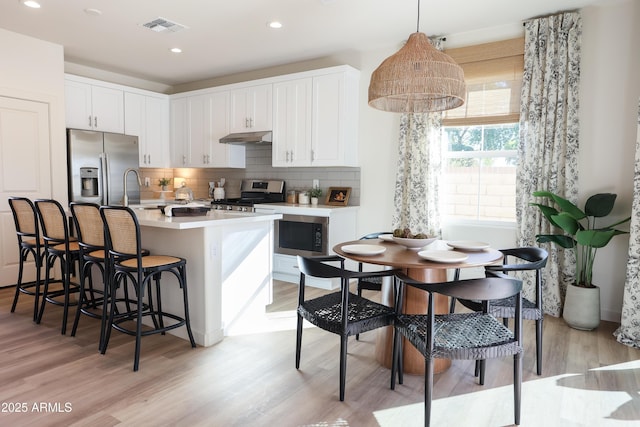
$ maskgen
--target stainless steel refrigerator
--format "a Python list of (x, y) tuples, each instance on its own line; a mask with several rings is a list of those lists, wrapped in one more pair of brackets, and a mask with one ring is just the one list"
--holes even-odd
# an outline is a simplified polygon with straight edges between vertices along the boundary
[[(139, 160), (138, 137), (112, 133), (67, 129), (68, 192), (70, 201), (96, 203), (100, 205), (121, 205), (124, 193), (124, 173), (129, 168), (138, 169)], [(140, 203), (140, 191), (138, 182), (135, 174), (129, 173), (127, 178), (127, 191), (130, 204)]]

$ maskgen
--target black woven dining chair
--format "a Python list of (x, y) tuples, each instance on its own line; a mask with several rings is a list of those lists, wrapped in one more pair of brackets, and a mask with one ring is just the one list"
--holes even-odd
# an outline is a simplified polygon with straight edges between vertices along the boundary
[[(403, 384), (402, 349), (401, 337), (405, 337), (425, 358), (425, 370), (424, 425), (429, 427), (431, 415), (431, 403), (433, 392), (434, 359), (439, 358), (458, 360), (476, 360), (479, 365), (479, 384), (484, 385), (486, 359), (513, 356), (514, 370), (514, 414), (515, 424), (520, 424), (522, 368), (522, 281), (506, 276), (462, 280), (439, 283), (424, 283), (412, 279), (401, 273), (397, 273), (399, 284), (396, 300), (396, 319), (394, 325), (393, 360), (391, 374), (391, 389), (395, 389), (396, 374), (399, 384)], [(485, 310), (474, 312), (434, 314), (434, 294), (439, 294), (460, 299), (479, 301), (483, 303), (511, 297), (515, 298), (515, 319), (513, 331)], [(405, 286), (410, 286), (428, 293), (428, 314), (402, 314), (403, 296)]]
[[(538, 376), (542, 374), (543, 323), (544, 317), (542, 294), (543, 286), (541, 270), (546, 266), (548, 255), (546, 250), (536, 247), (521, 247), (510, 249), (500, 249), (504, 256), (502, 265), (493, 265), (485, 266), (485, 272), (487, 276), (494, 276), (502, 273), (506, 274), (525, 271), (535, 272), (535, 287), (533, 299), (523, 298), (522, 305), (522, 317), (526, 320), (534, 320), (536, 324), (536, 370)], [(503, 300), (493, 301), (490, 305), (489, 312), (499, 318), (503, 318), (505, 326), (509, 319), (515, 317), (515, 301), (512, 297)]]
[[(296, 365), (296, 369), (300, 368), (303, 319), (322, 329), (340, 336), (341, 347), (340, 354), (340, 401), (344, 401), (346, 376), (347, 344), (349, 336), (372, 330), (392, 324), (395, 314), (393, 308), (380, 304), (359, 296), (350, 292), (349, 287), (350, 280), (362, 277), (389, 276), (393, 277), (397, 270), (387, 270), (376, 272), (357, 272), (344, 269), (344, 259), (336, 255), (331, 256), (313, 257), (297, 256), (298, 265), (300, 270), (300, 279), (297, 314)], [(307, 276), (322, 278), (339, 278), (341, 283), (340, 290), (315, 298), (305, 299), (305, 280)], [(340, 267), (333, 266), (327, 263), (338, 263)]]

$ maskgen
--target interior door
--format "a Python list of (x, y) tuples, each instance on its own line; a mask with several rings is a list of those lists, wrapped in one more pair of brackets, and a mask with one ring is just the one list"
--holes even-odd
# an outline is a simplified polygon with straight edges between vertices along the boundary
[[(41, 102), (5, 97), (0, 96), (0, 239), (1, 243), (0, 258), (0, 286), (16, 283), (19, 258), (13, 218), (8, 203), (8, 196), (23, 196), (31, 199), (50, 198), (52, 193), (50, 166), (50, 150), (49, 105)], [(30, 267), (26, 272), (25, 280), (33, 280), (36, 272)]]

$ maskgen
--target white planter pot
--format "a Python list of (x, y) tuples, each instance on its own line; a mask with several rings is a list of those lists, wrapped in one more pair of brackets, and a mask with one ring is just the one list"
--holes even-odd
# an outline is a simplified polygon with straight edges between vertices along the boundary
[(311, 199), (311, 203), (313, 206), (317, 206), (318, 204), (318, 198), (316, 197), (312, 197)]
[(592, 330), (598, 327), (600, 322), (600, 287), (587, 288), (570, 285), (567, 288), (563, 312), (563, 317), (566, 323), (573, 328), (583, 330)]

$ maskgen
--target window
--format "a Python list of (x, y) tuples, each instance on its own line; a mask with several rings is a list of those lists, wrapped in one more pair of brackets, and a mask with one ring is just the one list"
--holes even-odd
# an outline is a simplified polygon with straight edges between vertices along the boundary
[(442, 127), (445, 160), (443, 164), (442, 211), (444, 220), (485, 221), (515, 222), (515, 192), (518, 142), (519, 138), (519, 107), (523, 65), (523, 38), (493, 43), (446, 51), (463, 67), (467, 86), (467, 99), (463, 106), (445, 113)]

